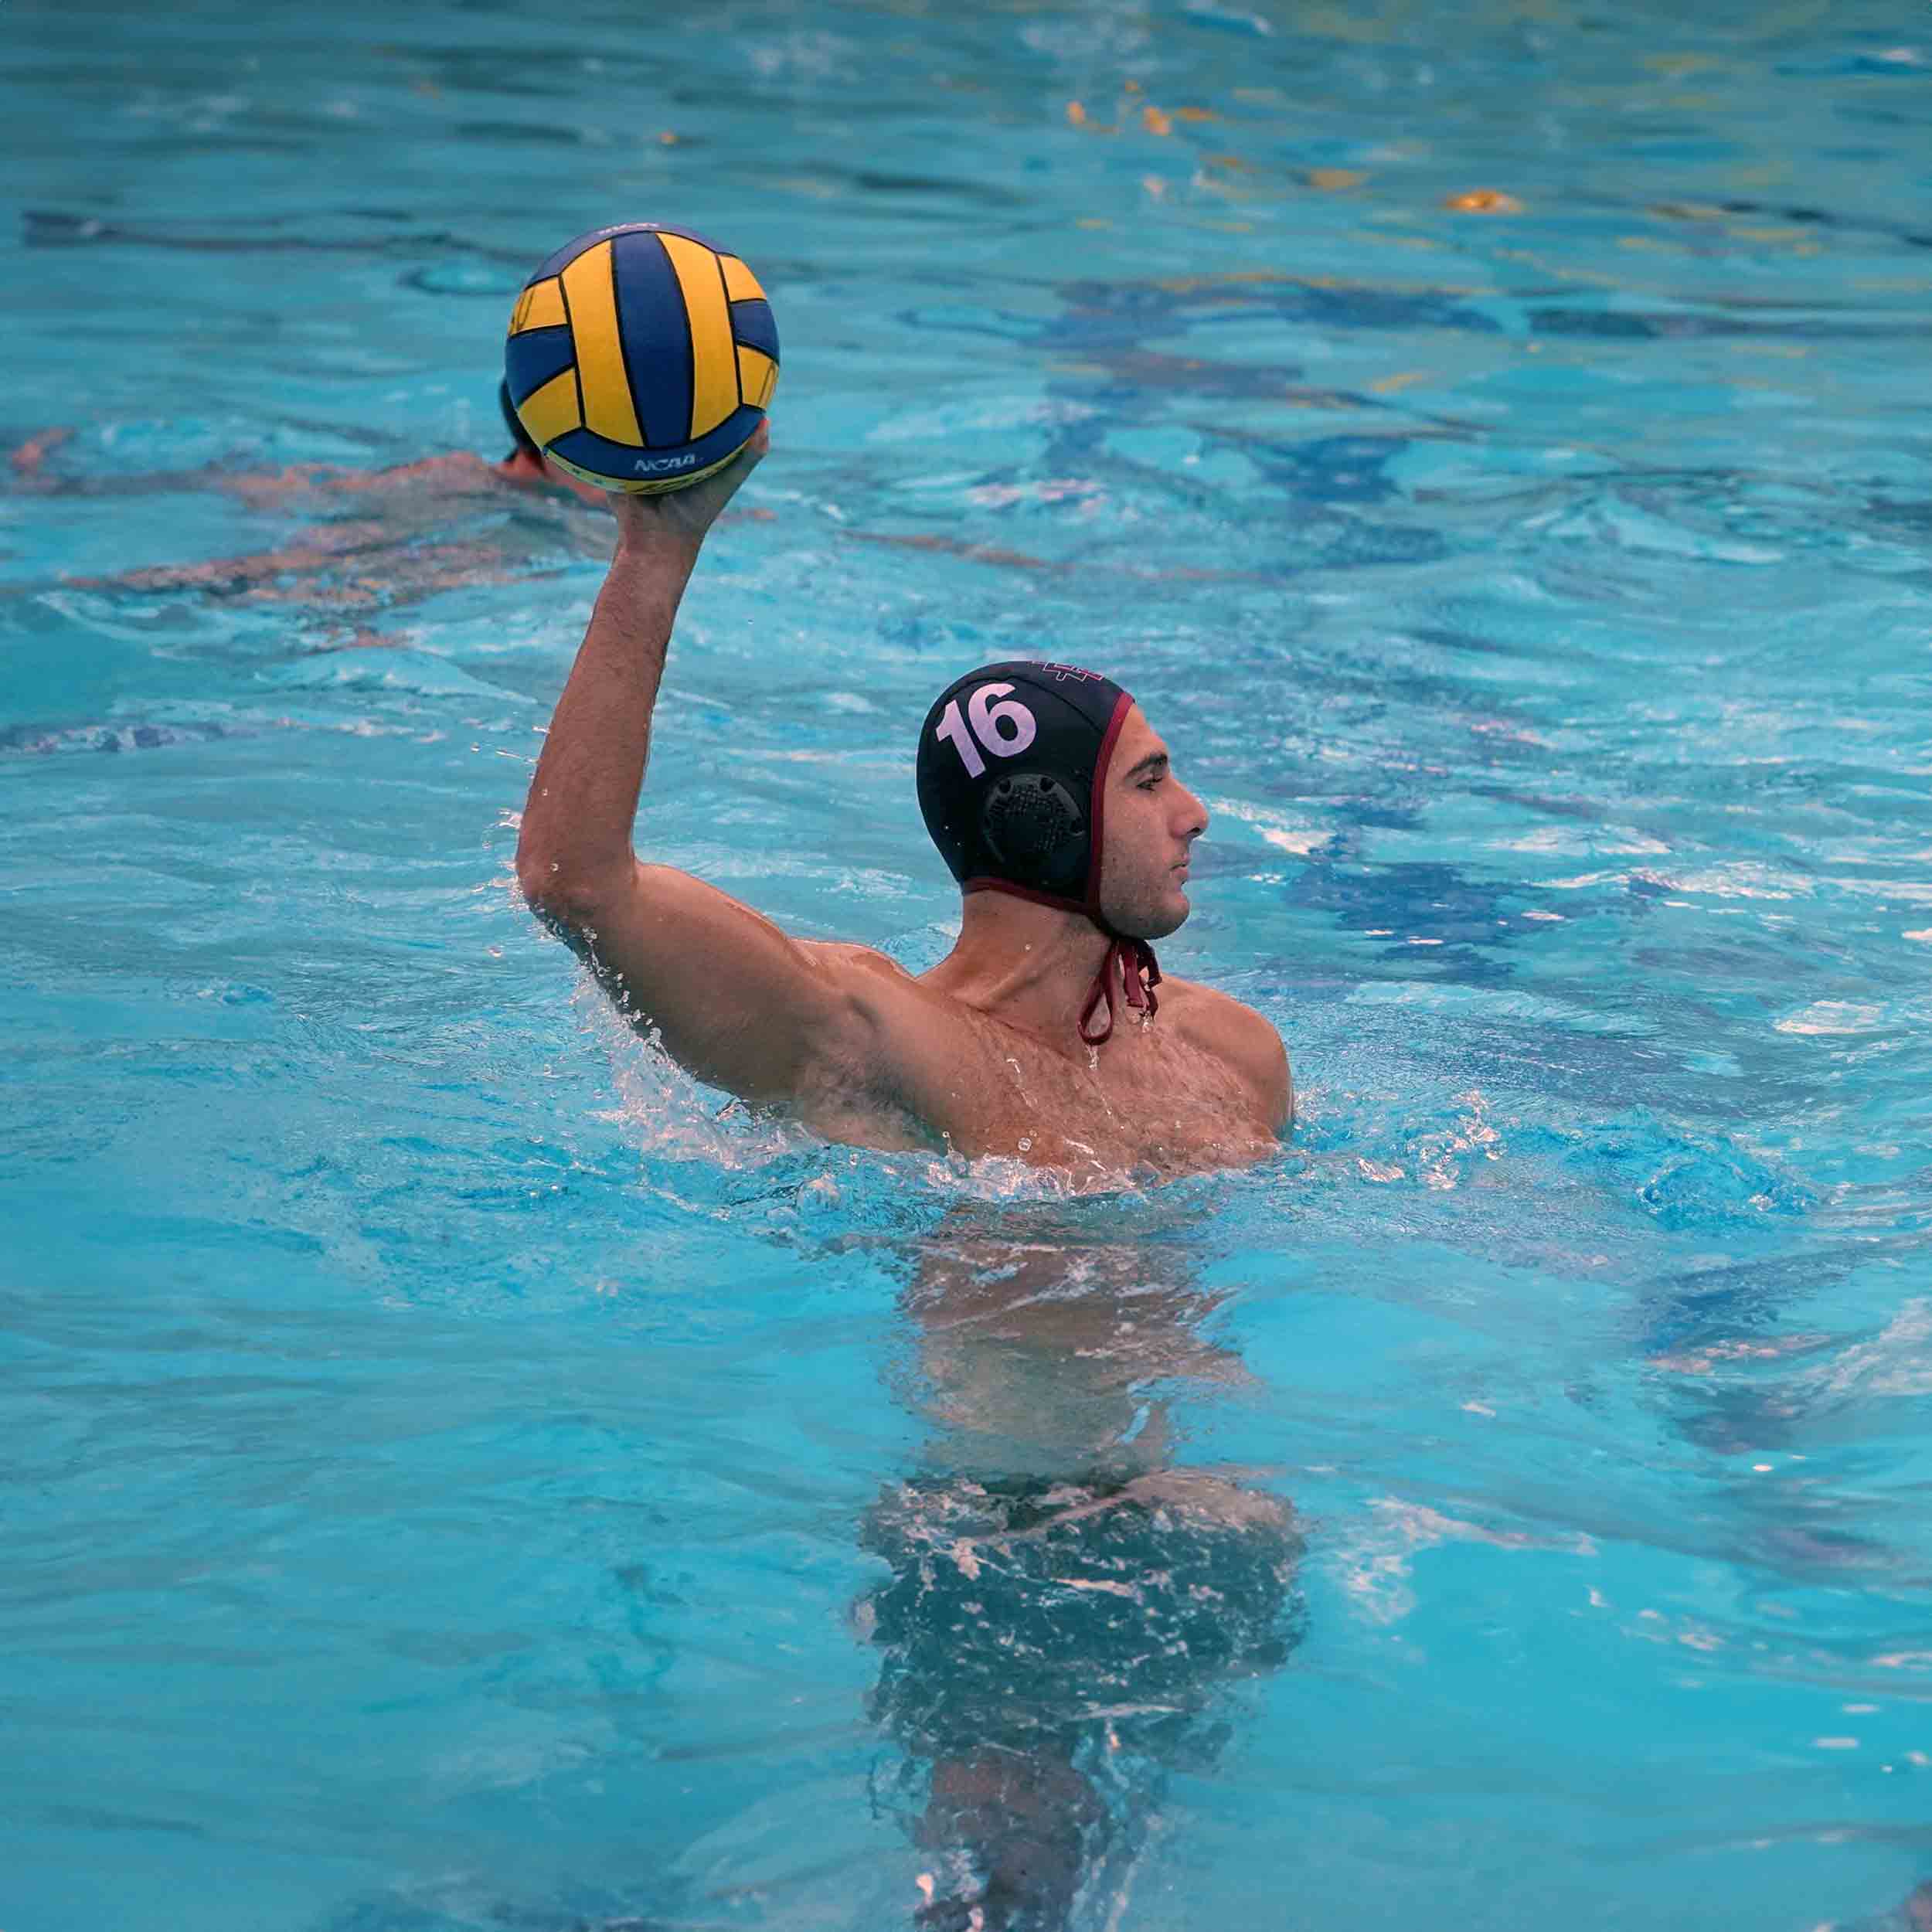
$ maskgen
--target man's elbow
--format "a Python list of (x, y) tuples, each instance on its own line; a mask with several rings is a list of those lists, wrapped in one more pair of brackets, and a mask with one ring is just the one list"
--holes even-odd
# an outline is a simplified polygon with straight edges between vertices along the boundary
[(539, 850), (519, 850), (515, 870), (519, 892), (532, 913), (561, 937), (570, 939), (594, 928), (602, 908), (608, 905), (617, 882), (570, 866)]
[(520, 894), (532, 911), (543, 917), (559, 907), (566, 894), (560, 862), (546, 855), (540, 849), (520, 844), (515, 859), (515, 879)]

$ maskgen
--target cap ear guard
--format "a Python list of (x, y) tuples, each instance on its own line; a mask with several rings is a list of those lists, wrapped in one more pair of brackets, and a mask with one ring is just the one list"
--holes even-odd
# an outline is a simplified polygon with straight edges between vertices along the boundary
[(1049, 774), (1029, 771), (1003, 775), (986, 792), (980, 811), (980, 831), (987, 847), (1015, 882), (1061, 893), (1077, 893), (1083, 889), (1087, 858), (1087, 814), (1064, 782)]

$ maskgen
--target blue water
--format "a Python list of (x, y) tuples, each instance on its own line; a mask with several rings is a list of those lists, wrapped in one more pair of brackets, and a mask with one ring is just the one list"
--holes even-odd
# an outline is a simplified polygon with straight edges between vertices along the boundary
[[(5, 1366), (0, 1383), (0, 1927), (15, 1932), (467, 1932), (891, 1927), (971, 1891), (986, 1842), (1036, 1834), (1061, 1890), (1009, 1921), (1098, 1930), (1878, 1927), (1932, 1871), (1932, 756), (1931, 16), (1873, 4), (1294, 7), (1281, 0), (779, 5), (124, 9), (26, 0), (0, 19), (8, 370), (0, 419), (0, 992)], [(912, 804), (912, 733), (933, 691), (975, 662), (1026, 651), (1097, 665), (1132, 687), (1215, 816), (1169, 966), (1257, 1004), (1289, 1042), (1302, 1118), (1268, 1168), (1074, 1202), (1023, 1174), (822, 1148), (729, 1114), (617, 1029), (511, 889), (515, 811), (608, 550), (599, 513), (496, 488), (345, 480), (425, 456), (502, 453), (492, 393), (509, 302), (532, 264), (574, 232), (632, 217), (682, 221), (742, 251), (771, 292), (786, 346), (774, 450), (707, 552), (673, 655), (640, 838), (791, 925), (931, 964), (957, 912)], [(1053, 1486), (1107, 1507), (1029, 1539), (1021, 1519)]]

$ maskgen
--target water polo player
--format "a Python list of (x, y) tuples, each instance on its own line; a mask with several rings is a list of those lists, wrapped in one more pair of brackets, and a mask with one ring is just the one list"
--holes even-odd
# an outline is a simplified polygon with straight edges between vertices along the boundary
[(1261, 1158), (1292, 1119), (1292, 1087), (1281, 1040), (1265, 1019), (1223, 993), (1160, 975), (1151, 947), (1186, 919), (1189, 855), (1208, 814), (1173, 771), (1168, 750), (1128, 694), (1093, 672), (1028, 663), (995, 665), (953, 682), (931, 709), (919, 746), (919, 796), (929, 828), (964, 892), (961, 931), (948, 957), (917, 978), (863, 946), (796, 941), (757, 913), (692, 876), (637, 859), (631, 840), (655, 705), (676, 610), (709, 527), (764, 453), (763, 427), (742, 455), (712, 478), (665, 496), (613, 497), (619, 544), (539, 758), (522, 820), (516, 869), (527, 900), (585, 958), (628, 1018), (696, 1077), (836, 1140), (883, 1148), (947, 1146), (967, 1155), (1005, 1155), (1087, 1175), (1145, 1165), (1170, 1172)]

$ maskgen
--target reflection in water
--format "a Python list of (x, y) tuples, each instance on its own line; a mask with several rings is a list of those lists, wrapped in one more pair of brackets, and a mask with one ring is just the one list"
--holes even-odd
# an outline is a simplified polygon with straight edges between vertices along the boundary
[(1210, 1765), (1227, 1734), (1226, 1688), (1280, 1665), (1298, 1635), (1300, 1607), (1291, 1583), (1301, 1543), (1283, 1503), (1226, 1473), (1176, 1467), (1168, 1394), (1175, 1383), (1247, 1379), (1237, 1359), (1196, 1332), (1214, 1301), (1189, 1285), (1185, 1252), (1151, 1242), (1091, 1242), (1076, 1221), (1046, 1230), (1037, 1214), (964, 1211), (923, 1245), (903, 1304), (917, 1330), (921, 1406), (937, 1427), (919, 1468), (883, 1495), (865, 1519), (862, 1542), (892, 1573), (858, 1607), (857, 1624), (883, 1654), (872, 1712), (906, 1754), (897, 1780), (914, 1840), (932, 1859), (920, 1879), (919, 1923), (964, 1932), (1039, 1932), (1071, 1924), (1083, 1898), (1101, 1915), (1122, 1896), (1165, 1772)]

